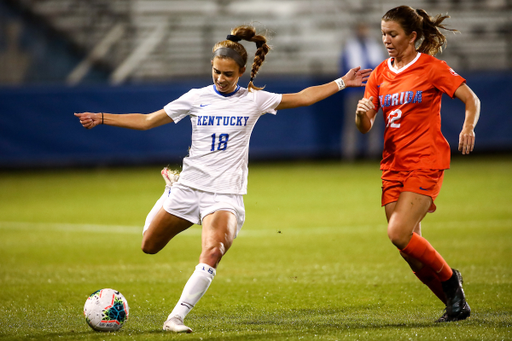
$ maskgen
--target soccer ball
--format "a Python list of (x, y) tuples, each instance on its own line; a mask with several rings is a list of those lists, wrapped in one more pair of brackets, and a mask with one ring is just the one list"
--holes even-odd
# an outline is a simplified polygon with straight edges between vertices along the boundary
[(90, 295), (85, 302), (84, 313), (86, 321), (91, 328), (97, 331), (114, 331), (119, 330), (128, 318), (129, 314), (129, 310), (128, 303), (124, 296), (118, 291), (107, 288), (98, 290)]

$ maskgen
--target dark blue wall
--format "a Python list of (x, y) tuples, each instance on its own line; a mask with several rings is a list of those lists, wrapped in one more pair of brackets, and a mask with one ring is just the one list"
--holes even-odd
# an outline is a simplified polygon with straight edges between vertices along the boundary
[[(36, 87), (13, 89), (0, 89), (0, 168), (116, 165), (120, 164), (167, 163), (177, 163), (186, 155), (190, 140), (191, 129), (189, 120), (184, 120), (177, 125), (171, 124), (148, 131), (136, 131), (106, 126), (100, 126), (90, 130), (83, 129), (72, 113), (86, 111), (119, 113), (156, 111), (191, 88), (208, 85), (211, 81), (207, 79), (151, 86), (95, 87)], [(342, 92), (310, 107), (279, 111), (277, 116), (264, 115), (257, 124), (252, 137), (250, 160), (334, 157), (340, 157), (340, 146), (342, 122)], [(512, 106), (512, 74), (482, 74), (465, 75), (471, 88), (475, 91), (482, 101), (482, 114), (476, 130), (477, 138), (476, 150), (481, 152), (494, 151), (512, 151), (512, 116), (508, 111)], [(445, 97), (442, 108), (443, 132), (455, 151), (457, 146), (458, 138), (464, 117), (464, 108), (461, 102)], [(289, 78), (260, 80), (259, 85), (266, 81), (266, 90), (279, 93), (296, 92), (308, 86), (326, 82), (331, 79)]]

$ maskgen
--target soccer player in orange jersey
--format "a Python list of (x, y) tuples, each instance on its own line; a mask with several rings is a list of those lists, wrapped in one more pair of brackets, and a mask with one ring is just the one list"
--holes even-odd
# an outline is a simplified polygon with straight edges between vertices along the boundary
[(382, 39), (390, 57), (379, 65), (372, 73), (366, 87), (364, 98), (359, 101), (356, 111), (355, 123), (362, 133), (366, 133), (371, 129), (378, 110), (382, 109), (385, 125), (383, 157), (381, 162), (382, 178), (382, 200), (388, 223), (388, 236), (419, 279), (429, 287), (446, 306), (446, 311), (437, 322), (464, 320), (470, 316), (470, 308), (466, 301), (462, 285), (462, 277), (458, 271), (450, 267), (442, 257), (421, 234), (421, 222), (427, 212), (434, 212), (436, 208), (434, 201), (441, 188), (444, 170), (450, 167), (450, 147), (441, 132), (441, 98), (444, 93), (465, 103), (465, 118), (460, 136), (458, 149), (465, 155), (473, 151), (475, 140), (474, 130), (480, 114), (480, 100), (466, 84), (465, 79), (460, 76), (445, 63), (434, 57), (442, 48), (447, 40), (439, 29), (454, 31), (445, 27), (442, 23), (448, 16), (437, 15), (434, 19), (426, 11), (405, 6), (390, 9), (383, 17), (381, 23)]

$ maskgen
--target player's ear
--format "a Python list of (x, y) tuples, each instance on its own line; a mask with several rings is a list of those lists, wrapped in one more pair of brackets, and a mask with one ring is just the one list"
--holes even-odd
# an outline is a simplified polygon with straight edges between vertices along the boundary
[(415, 44), (415, 42), (417, 37), (417, 33), (418, 32), (414, 31), (412, 33), (411, 31), (410, 38), (410, 44)]
[(239, 69), (239, 76), (241, 76), (245, 73), (246, 69), (246, 67), (242, 67), (240, 68)]

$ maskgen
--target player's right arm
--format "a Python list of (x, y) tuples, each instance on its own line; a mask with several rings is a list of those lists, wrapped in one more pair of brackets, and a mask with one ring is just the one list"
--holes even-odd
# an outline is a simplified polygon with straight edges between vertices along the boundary
[(359, 131), (364, 134), (371, 130), (377, 111), (375, 110), (375, 106), (373, 102), (373, 97), (367, 98), (362, 98), (358, 103), (356, 111), (355, 123)]
[(160, 126), (169, 123), (174, 122), (167, 114), (163, 108), (150, 114), (142, 114), (138, 113), (128, 114), (93, 113), (90, 112), (78, 113), (73, 114), (78, 117), (83, 127), (89, 129), (102, 124), (119, 127), (138, 130), (146, 130)]

